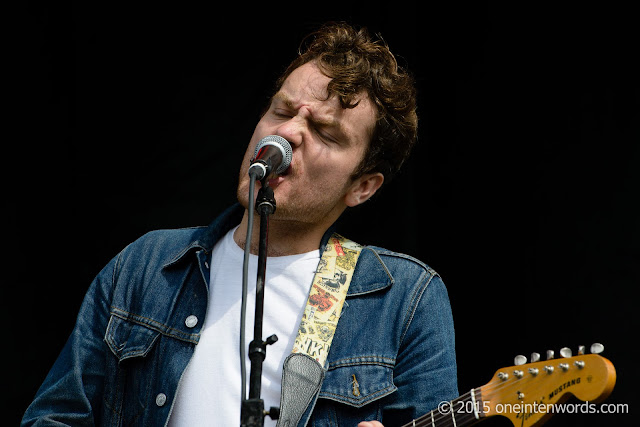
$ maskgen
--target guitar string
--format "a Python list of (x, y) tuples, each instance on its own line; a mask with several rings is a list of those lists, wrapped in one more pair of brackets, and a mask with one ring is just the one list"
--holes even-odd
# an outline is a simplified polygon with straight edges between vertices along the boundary
[[(402, 427), (425, 427), (430, 425), (435, 426), (450, 426), (455, 425), (460, 422), (465, 422), (464, 418), (471, 418), (475, 419), (475, 409), (479, 415), (485, 414), (478, 402), (482, 400), (482, 390), (486, 393), (494, 393), (508, 387), (512, 387), (516, 384), (512, 381), (504, 380), (497, 378), (490, 381), (483, 386), (477, 389), (473, 389), (466, 393), (451, 401), (447, 412), (443, 413), (436, 409), (414, 420), (410, 423)], [(451, 413), (454, 409), (455, 402), (466, 400), (474, 391), (477, 395), (479, 390), (480, 398), (476, 397), (476, 408), (472, 408), (471, 412), (459, 412), (454, 422), (453, 417)]]
[(437, 413), (434, 416), (433, 411), (428, 414), (415, 420), (416, 421), (405, 425), (405, 427), (421, 427), (434, 426), (436, 427), (461, 425), (466, 424), (470, 421), (475, 420), (475, 415), (468, 413), (463, 413), (455, 416), (455, 423), (454, 421), (452, 413), (445, 414)]
[[(468, 421), (463, 418), (471, 418), (475, 419), (475, 410), (477, 410), (479, 416), (484, 414), (483, 407), (478, 403), (482, 398), (482, 391), (492, 393), (508, 387), (513, 387), (514, 383), (498, 379), (494, 379), (478, 389), (474, 389), (466, 393), (451, 401), (447, 411), (443, 413), (436, 409), (416, 419), (411, 423), (407, 424), (402, 427), (407, 427), (446, 426), (452, 426), (458, 423)], [(472, 391), (480, 395), (480, 398), (476, 397), (476, 409), (472, 407), (472, 411), (466, 412), (458, 411), (454, 422), (451, 412), (455, 412), (455, 403), (461, 401), (468, 399)]]
[[(425, 427), (430, 425), (435, 426), (450, 426), (455, 425), (453, 418), (455, 414), (454, 406), (456, 401), (466, 400), (471, 395), (471, 391), (466, 393), (451, 401), (447, 411), (443, 413), (439, 410), (434, 410), (416, 419), (411, 423), (405, 425), (404, 427)], [(456, 417), (456, 422), (462, 422), (463, 420), (461, 416), (465, 414), (461, 414)]]
[[(416, 427), (420, 426), (437, 425), (435, 426), (446, 425), (441, 423), (446, 421), (447, 425), (456, 425), (456, 423), (464, 422), (472, 419), (476, 420), (476, 409), (479, 417), (484, 413), (478, 401), (481, 397), (481, 389), (473, 389), (468, 392), (453, 400), (449, 406), (447, 412), (440, 412), (439, 410), (435, 410), (428, 414), (415, 420), (416, 422)], [(473, 391), (475, 401), (477, 406), (470, 411), (463, 412), (459, 410), (457, 412), (455, 406), (457, 402), (467, 400), (471, 395)], [(454, 414), (455, 417), (455, 424), (453, 418)], [(464, 408), (467, 409), (466, 402)]]
[[(407, 424), (402, 427), (407, 427), (446, 426), (451, 426), (474, 419), (476, 419), (476, 411), (480, 417), (484, 412), (478, 400), (481, 400), (482, 390), (489, 392), (494, 392), (506, 387), (514, 385), (501, 380), (493, 380), (488, 383), (478, 389), (473, 389), (455, 399), (453, 399), (447, 407), (447, 412), (442, 412), (437, 409), (430, 412), (416, 419), (411, 423)], [(470, 397), (472, 392), (474, 392), (477, 406), (470, 411), (466, 412), (459, 411), (456, 413), (455, 406), (457, 402), (466, 400)], [(480, 398), (475, 396), (480, 393)], [(455, 415), (455, 424), (453, 419)]]

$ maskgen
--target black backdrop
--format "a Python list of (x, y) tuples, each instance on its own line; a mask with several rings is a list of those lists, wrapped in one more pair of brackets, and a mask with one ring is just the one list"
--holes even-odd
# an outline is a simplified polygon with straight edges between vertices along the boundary
[[(484, 3), (430, 4), (347, 1), (310, 6), (275, 3), (197, 6), (176, 2), (164, 4), (57, 4), (30, 1), (9, 17), (13, 30), (5, 56), (9, 109), (3, 160), (3, 202), (9, 238), (3, 258), (2, 315), (9, 343), (4, 346), (8, 419), (17, 422), (68, 336), (86, 287), (101, 267), (125, 245), (150, 229), (204, 225), (233, 201), (239, 161), (276, 76), (293, 57), (302, 36), (326, 20), (346, 20), (381, 33), (400, 61), (414, 72), (419, 87), (420, 143), (402, 174), (370, 202), (345, 216), (342, 231), (356, 241), (384, 246), (416, 256), (436, 268), (447, 284), (454, 312), (461, 392), (486, 383), (497, 368), (511, 364), (514, 355), (602, 342), (619, 375), (616, 388), (607, 402), (627, 404), (631, 415), (638, 411), (630, 393), (639, 377), (632, 363), (637, 334), (639, 235), (638, 68), (635, 63), (640, 32), (631, 10), (618, 5)], [(555, 416), (548, 425), (631, 425), (631, 416), (570, 414)], [(486, 425), (507, 425), (494, 419)]]

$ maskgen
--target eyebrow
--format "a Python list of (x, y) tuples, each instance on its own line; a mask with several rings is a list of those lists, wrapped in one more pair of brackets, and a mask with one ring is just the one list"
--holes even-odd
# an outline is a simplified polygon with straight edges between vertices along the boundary
[(293, 101), (285, 94), (283, 92), (279, 91), (273, 97), (274, 100), (279, 100), (284, 103), (288, 108), (294, 109)]

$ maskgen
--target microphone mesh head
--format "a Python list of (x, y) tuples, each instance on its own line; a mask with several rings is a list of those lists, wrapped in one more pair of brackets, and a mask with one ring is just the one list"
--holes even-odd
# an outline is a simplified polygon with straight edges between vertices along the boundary
[(269, 145), (279, 148), (282, 153), (282, 162), (278, 168), (275, 172), (276, 174), (280, 174), (284, 172), (289, 166), (291, 162), (292, 158), (292, 150), (291, 146), (288, 141), (284, 138), (276, 135), (269, 135), (260, 140), (256, 146), (254, 154), (254, 159), (258, 153), (264, 146)]

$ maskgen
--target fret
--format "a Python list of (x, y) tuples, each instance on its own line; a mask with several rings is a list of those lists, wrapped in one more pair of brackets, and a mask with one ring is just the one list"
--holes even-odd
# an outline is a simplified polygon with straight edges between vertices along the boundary
[[(513, 376), (505, 375), (505, 371), (513, 369), (515, 367), (505, 367), (495, 372), (492, 380), (479, 388), (475, 388), (453, 400), (440, 402), (437, 408), (402, 427), (466, 427), (480, 422), (488, 417), (499, 415), (506, 417), (514, 425), (525, 427), (532, 427), (541, 423), (551, 414), (543, 410), (516, 409), (515, 404), (524, 408), (529, 404), (534, 408), (539, 403), (537, 395), (544, 399), (549, 390), (555, 390), (545, 402), (546, 405), (552, 405), (562, 400), (567, 379), (566, 375), (558, 375), (551, 369), (544, 375), (537, 375), (549, 362), (537, 361), (517, 367), (519, 372), (528, 372), (530, 375), (523, 379), (526, 374)], [(602, 400), (612, 392), (616, 378), (615, 368), (611, 362), (597, 354), (586, 355), (581, 351), (578, 356), (565, 358), (566, 370), (573, 369), (577, 378), (598, 377), (599, 381), (590, 381), (572, 382), (570, 392), (583, 401), (594, 396)], [(506, 406), (514, 405), (513, 410), (495, 410), (500, 403)], [(517, 395), (518, 401), (513, 403)], [(532, 400), (525, 400), (524, 396)]]
[(455, 415), (455, 411), (453, 410), (452, 409), (451, 414), (453, 423), (453, 427), (457, 427), (457, 425)]
[(472, 406), (475, 418), (478, 419), (479, 419), (479, 415), (478, 411), (479, 407), (475, 397), (475, 389), (471, 389), (471, 391), (470, 392), (473, 404)]

